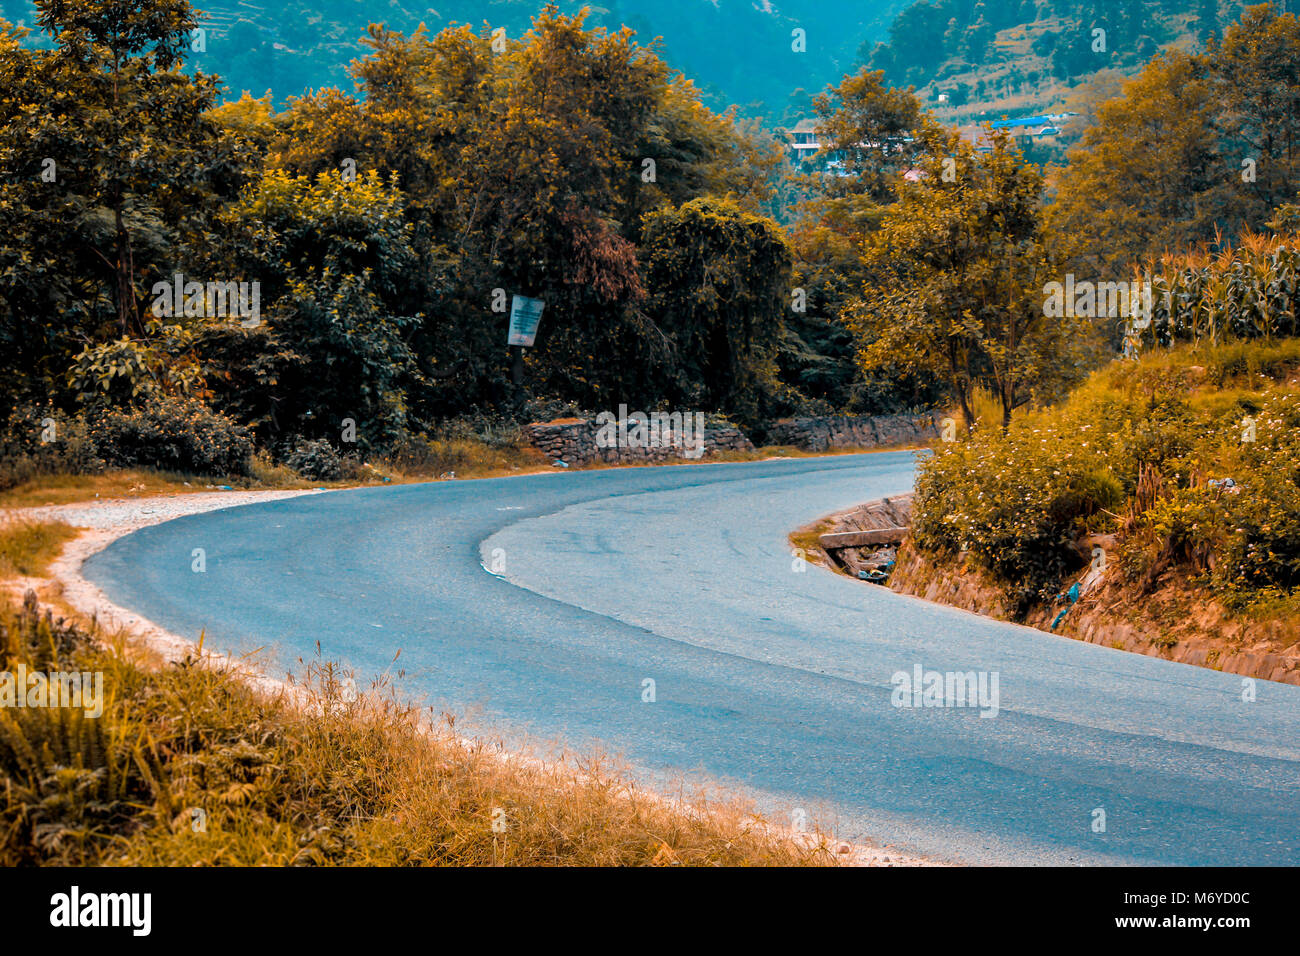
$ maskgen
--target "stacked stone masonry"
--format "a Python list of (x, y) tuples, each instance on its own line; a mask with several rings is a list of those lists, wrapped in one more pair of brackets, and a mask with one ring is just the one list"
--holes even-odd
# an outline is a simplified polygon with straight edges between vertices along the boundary
[[(850, 448), (864, 448), (927, 443), (939, 436), (938, 420), (931, 414), (901, 414), (886, 416), (835, 416), (786, 419), (773, 424), (767, 432), (767, 444), (795, 447), (808, 452)], [(693, 435), (688, 428), (686, 436), (666, 432), (657, 445), (634, 444), (600, 448), (597, 443), (598, 426), (595, 420), (567, 419), (527, 425), (528, 438), (549, 458), (575, 467), (595, 462), (617, 464), (691, 460), (685, 452)], [(743, 431), (731, 425), (708, 425), (704, 431), (704, 455), (695, 457), (709, 457), (720, 452), (753, 450), (753, 445)]]
[(769, 428), (766, 444), (773, 445), (793, 446), (805, 451), (823, 451), (846, 448), (865, 448), (924, 443), (939, 437), (939, 421), (933, 413), (878, 416), (837, 416), (798, 418), (779, 421)]
[[(596, 462), (615, 464), (631, 464), (680, 460), (693, 460), (689, 452), (695, 436), (688, 428), (685, 433), (666, 432), (660, 435), (657, 445), (632, 444), (625, 446), (620, 442), (611, 447), (599, 447), (597, 441), (599, 427), (594, 420), (565, 420), (554, 422), (529, 424), (526, 429), (531, 442), (552, 461), (562, 461), (571, 466), (580, 466)], [(733, 426), (709, 425), (704, 428), (704, 452), (693, 456), (695, 460), (727, 451), (749, 451), (754, 447), (741, 430)]]

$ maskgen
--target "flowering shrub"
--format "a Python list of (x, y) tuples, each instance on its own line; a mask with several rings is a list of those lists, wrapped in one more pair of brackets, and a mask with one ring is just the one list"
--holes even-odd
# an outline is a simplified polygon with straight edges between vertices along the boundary
[(138, 410), (109, 410), (91, 423), (91, 436), (99, 453), (109, 465), (116, 467), (149, 467), (188, 474), (221, 476), (234, 475), (245, 476), (250, 473), (254, 446), (248, 429), (199, 402), (172, 398), (155, 399)]
[(1036, 599), (1056, 589), (1064, 575), (1080, 563), (1072, 542), (1105, 509), (1118, 509), (1125, 497), (1122, 483), (1108, 470), (1100, 453), (1056, 425), (1043, 422), (1037, 427), (1014, 425), (1006, 436), (995, 430), (978, 432), (969, 440), (940, 446), (934, 457), (923, 464), (916, 488), (914, 539), (922, 549), (952, 553), (964, 550), (1014, 588), (1013, 596), (1022, 613)]
[(1300, 358), (1295, 341), (1207, 351), (1185, 348), (1155, 353), (1137, 364), (1117, 365), (1098, 373), (1061, 406), (1017, 416), (1008, 430), (981, 427), (961, 441), (940, 444), (932, 458), (922, 464), (915, 492), (913, 539), (922, 550), (953, 555), (963, 551), (1003, 581), (1021, 613), (1060, 590), (1069, 576), (1078, 574), (1088, 559), (1076, 543), (1085, 532), (1111, 532), (1120, 536), (1114, 557), (1127, 577), (1150, 588), (1162, 572), (1177, 565), (1202, 575), (1222, 593), (1249, 601), (1255, 592), (1275, 594), (1300, 587), (1300, 393), (1287, 383)]
[(283, 463), (305, 477), (312, 480), (343, 480), (356, 478), (360, 465), (355, 459), (341, 456), (327, 439), (300, 439), (289, 447), (283, 457)]

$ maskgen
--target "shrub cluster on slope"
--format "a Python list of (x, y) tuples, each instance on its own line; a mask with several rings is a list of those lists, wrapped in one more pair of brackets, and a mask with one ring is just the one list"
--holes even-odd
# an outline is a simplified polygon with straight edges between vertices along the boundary
[(1139, 588), (1152, 589), (1164, 572), (1179, 566), (1201, 577), (1231, 605), (1292, 596), (1300, 585), (1300, 386), (1300, 340), (1188, 345), (1155, 351), (1136, 363), (1117, 363), (1097, 373), (1060, 406), (1019, 415), (1005, 432), (993, 427), (978, 427), (968, 438), (940, 446), (920, 470), (915, 507), (914, 541), (925, 552), (954, 556), (964, 551), (1006, 584), (1020, 613), (1051, 597), (1088, 564), (1088, 555), (1076, 543), (1087, 532), (1115, 534), (1116, 545), (1106, 558)]

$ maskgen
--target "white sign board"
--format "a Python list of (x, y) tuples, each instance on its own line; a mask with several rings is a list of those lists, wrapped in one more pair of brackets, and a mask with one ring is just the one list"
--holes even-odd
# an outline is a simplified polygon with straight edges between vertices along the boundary
[(512, 299), (508, 339), (508, 345), (529, 347), (533, 346), (544, 305), (544, 301), (515, 294)]

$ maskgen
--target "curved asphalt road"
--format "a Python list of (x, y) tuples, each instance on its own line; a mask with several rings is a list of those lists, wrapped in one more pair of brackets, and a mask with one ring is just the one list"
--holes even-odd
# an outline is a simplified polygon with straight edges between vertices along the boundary
[[(683, 773), (745, 791), (779, 819), (798, 810), (832, 824), (843, 838), (871, 838), (970, 863), (1300, 864), (1300, 688), (1257, 680), (1255, 702), (1242, 701), (1242, 678), (1063, 639), (893, 594), (794, 561), (785, 535), (817, 516), (911, 487), (911, 452), (741, 464), (626, 469), (364, 489), (271, 502), (182, 518), (128, 535), (88, 562), (84, 573), (116, 600), (171, 630), (231, 651), (269, 645), (285, 667), (316, 652), (354, 666), (360, 679), (387, 670), (400, 647), (403, 692), (434, 706), (472, 715), (470, 725), (619, 752), (648, 780), (661, 783)], [(891, 706), (892, 675), (925, 670), (997, 672), (1000, 696), (998, 716), (984, 719), (977, 708), (903, 708)], [(191, 571), (191, 551), (205, 549), (207, 572)], [(647, 680), (654, 681), (654, 702), (643, 700)]]

